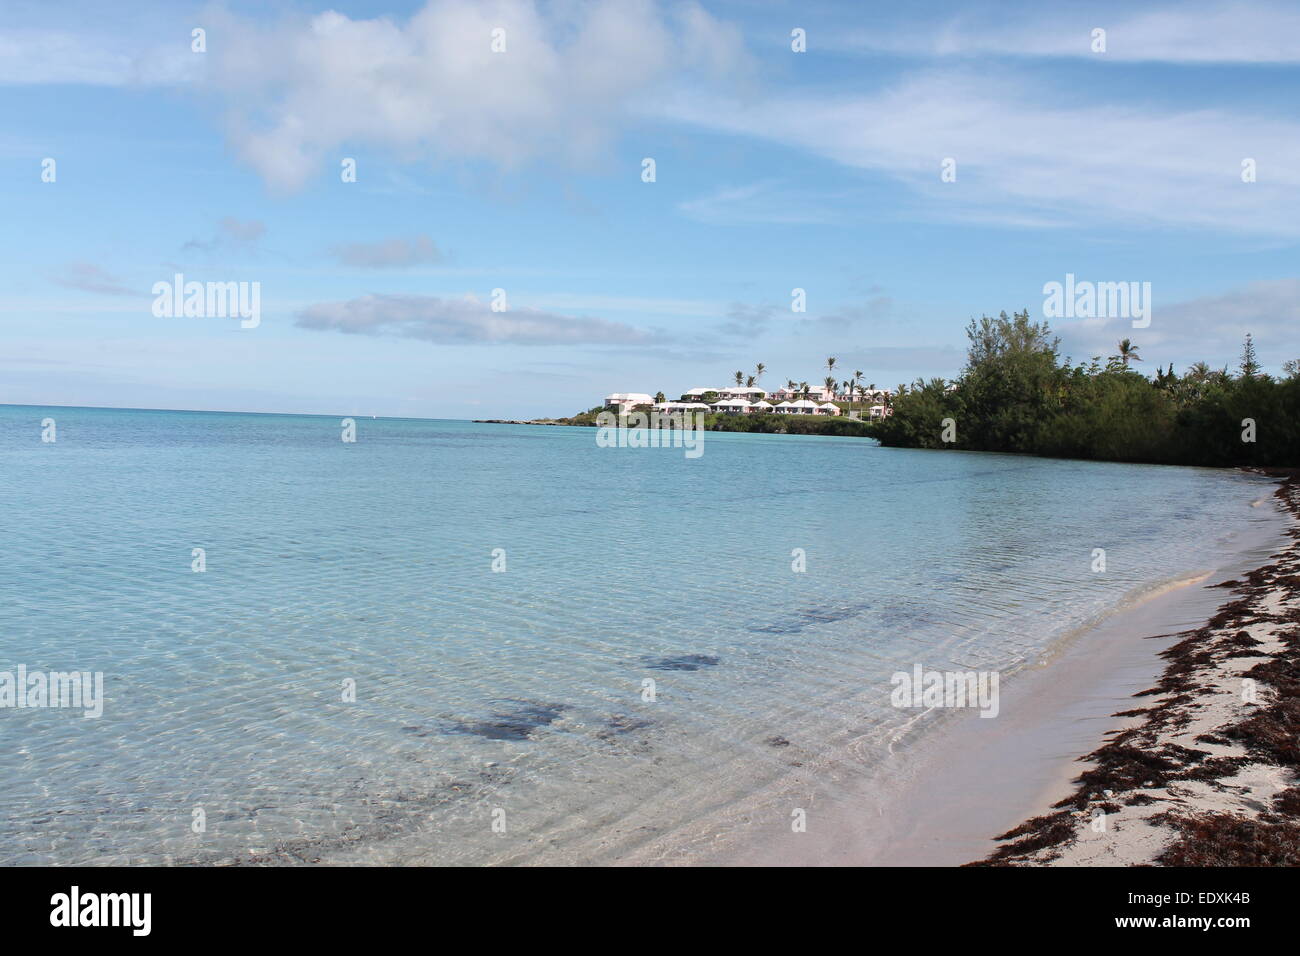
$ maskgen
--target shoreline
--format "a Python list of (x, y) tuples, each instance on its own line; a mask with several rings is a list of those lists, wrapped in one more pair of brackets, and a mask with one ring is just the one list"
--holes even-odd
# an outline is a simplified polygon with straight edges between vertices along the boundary
[(972, 866), (1249, 866), (1300, 865), (1300, 747), (1297, 743), (1300, 713), (1300, 484), (1292, 477), (1277, 488), (1274, 495), (1291, 520), (1283, 547), (1262, 565), (1219, 585), (1230, 596), (1203, 625), (1174, 635), (1178, 640), (1159, 655), (1168, 662), (1156, 683), (1137, 694), (1129, 709), (1114, 714), (1126, 724), (1083, 758), (1089, 767), (1072, 779), (1072, 791), (1049, 808), (999, 836), (1001, 846)]
[(869, 778), (854, 779), (852, 753), (828, 757), (841, 772), (831, 786), (792, 786), (786, 794), (808, 813), (807, 832), (793, 833), (785, 820), (758, 823), (758, 813), (741, 812), (742, 828), (708, 838), (709, 826), (696, 826), (690, 849), (660, 846), (625, 857), (621, 863), (806, 866), (958, 866), (980, 861), (999, 851), (998, 837), (1016, 829), (1020, 838), (1042, 842), (1045, 827), (1061, 835), (1061, 815), (1078, 810), (1059, 807), (1076, 793), (1083, 757), (1140, 723), (1131, 713), (1136, 695), (1154, 685), (1166, 668), (1162, 657), (1222, 611), (1224, 582), (1259, 572), (1296, 548), (1299, 487), (1289, 484), (1261, 486), (1257, 508), (1284, 504), (1269, 529), (1232, 542), (1229, 554), (1215, 568), (1181, 576), (1140, 595), (1099, 622), (1058, 640), (1036, 662), (1020, 669), (1003, 685), (1000, 717), (987, 721), (971, 711), (936, 711), (921, 732), (896, 739), (884, 765), (874, 768)]

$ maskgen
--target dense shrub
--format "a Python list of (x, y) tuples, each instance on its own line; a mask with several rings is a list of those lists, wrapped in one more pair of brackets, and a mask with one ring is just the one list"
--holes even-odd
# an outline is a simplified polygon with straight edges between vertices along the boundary
[[(1099, 355), (1086, 365), (1060, 360), (1058, 344), (1046, 323), (1030, 322), (1027, 311), (970, 322), (967, 365), (953, 388), (942, 380), (920, 381), (893, 397), (893, 414), (875, 427), (875, 434), (884, 445), (1020, 452), (1073, 458), (1226, 466), (1300, 466), (1300, 369), (1288, 362), (1286, 378), (1276, 379), (1260, 372), (1249, 337), (1237, 375), (1199, 363), (1177, 376), (1171, 366), (1149, 378), (1133, 370), (1131, 363), (1141, 361), (1135, 346), (1126, 339), (1103, 366)], [(951, 441), (944, 441), (944, 419), (952, 419)], [(1242, 440), (1252, 421), (1255, 441)]]

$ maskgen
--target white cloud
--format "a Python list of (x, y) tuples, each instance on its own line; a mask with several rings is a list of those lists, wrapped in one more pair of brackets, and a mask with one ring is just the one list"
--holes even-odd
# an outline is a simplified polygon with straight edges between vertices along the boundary
[(701, 318), (713, 318), (726, 308), (726, 303), (717, 300), (581, 293), (550, 293), (529, 291), (528, 301), (548, 308), (590, 310), (606, 312), (620, 312)]
[(1220, 294), (1207, 296), (1163, 306), (1155, 289), (1150, 327), (1135, 330), (1128, 319), (1095, 319), (1054, 323), (1054, 331), (1061, 336), (1063, 352), (1071, 354), (1076, 361), (1096, 355), (1113, 355), (1117, 341), (1127, 337), (1137, 342), (1148, 365), (1167, 365), (1171, 360), (1181, 366), (1202, 360), (1217, 366), (1235, 366), (1245, 335), (1251, 332), (1264, 365), (1274, 369), (1287, 360), (1300, 357), (1300, 278), (1256, 281)]
[[(813, 41), (828, 48), (857, 49), (932, 56), (1076, 57), (1093, 59), (1194, 64), (1275, 64), (1300, 62), (1300, 8), (1274, 3), (1213, 2), (1170, 5), (1155, 9), (1138, 9), (1128, 4), (1095, 5), (1073, 10), (1035, 4), (1014, 7), (1003, 2), (990, 7), (985, 14), (968, 13), (937, 27), (908, 25), (899, 29), (831, 31)], [(1092, 52), (1092, 29), (1106, 29), (1106, 53)]]
[[(966, 72), (927, 72), (880, 92), (851, 96), (802, 93), (746, 103), (698, 96), (674, 98), (663, 107), (667, 117), (719, 130), (774, 141), (851, 167), (878, 172), (908, 185), (924, 204), (918, 215), (945, 220), (1044, 225), (1190, 226), (1252, 234), (1300, 236), (1300, 168), (1291, 159), (1300, 153), (1300, 124), (1294, 119), (1208, 109), (1173, 111), (1140, 106), (1081, 103), (1077, 95)], [(1242, 183), (1241, 164), (1246, 157), (1257, 162), (1257, 183)], [(946, 158), (956, 159), (957, 181), (942, 183), (939, 169)]]
[[(538, 156), (582, 162), (597, 156), (635, 99), (658, 95), (663, 86), (699, 73), (738, 72), (746, 60), (737, 33), (691, 3), (664, 15), (648, 0), (540, 7), (526, 0), (432, 0), (405, 23), (386, 18), (355, 20), (333, 11), (272, 26), (243, 21), (222, 23), (210, 36), (238, 36), (239, 43), (210, 41), (211, 79), (228, 107), (228, 130), (241, 157), (275, 188), (295, 189), (350, 143), (384, 147), (405, 158), (481, 158), (509, 167)], [(505, 29), (505, 53), (492, 52), (492, 30)]]
[(452, 299), (415, 295), (369, 295), (351, 300), (310, 305), (298, 313), (296, 324), (303, 328), (366, 335), (392, 335), (446, 344), (506, 343), (520, 345), (639, 345), (653, 343), (652, 335), (631, 326), (598, 318), (567, 316), (530, 308), (512, 308), (504, 312), (495, 312), (477, 298)]
[[(11, 25), (0, 36), (0, 85), (72, 84), (100, 86), (136, 86), (179, 85), (193, 82), (202, 75), (203, 57), (190, 51), (190, 28), (175, 22), (174, 10), (147, 16), (136, 10), (130, 24), (114, 9), (112, 17), (105, 18), (105, 9), (59, 10), (60, 21), (79, 23), (77, 30)], [(14, 20), (19, 19), (19, 12), (14, 10)]]

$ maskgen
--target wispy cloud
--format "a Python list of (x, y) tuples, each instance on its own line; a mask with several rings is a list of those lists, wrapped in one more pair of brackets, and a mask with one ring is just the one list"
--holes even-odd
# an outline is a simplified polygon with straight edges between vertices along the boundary
[[(1015, 6), (1004, 2), (938, 23), (908, 24), (892, 29), (830, 31), (815, 42), (828, 48), (932, 56), (1001, 56), (1017, 58), (1084, 58), (1191, 64), (1276, 64), (1300, 62), (1300, 8), (1276, 3), (1193, 2), (1143, 9), (1131, 4), (1092, 4), (1074, 10), (1035, 3)], [(1106, 30), (1106, 53), (1098, 54), (1092, 48), (1092, 30), (1099, 28)]]
[(725, 339), (739, 339), (746, 340), (759, 337), (767, 331), (776, 313), (776, 308), (771, 304), (753, 305), (738, 302), (732, 304), (728, 311), (727, 318), (718, 327), (720, 335)]
[(438, 263), (442, 257), (437, 245), (429, 236), (425, 235), (411, 238), (393, 238), (372, 242), (345, 243), (334, 246), (330, 253), (343, 264), (363, 268), (395, 268)]
[(1234, 363), (1246, 334), (1252, 334), (1266, 367), (1276, 367), (1293, 358), (1300, 358), (1300, 278), (1255, 281), (1223, 293), (1162, 306), (1156, 299), (1148, 329), (1134, 330), (1129, 319), (1090, 319), (1059, 323), (1055, 330), (1061, 336), (1063, 349), (1077, 360), (1097, 355), (1109, 356), (1121, 338), (1131, 338), (1143, 348), (1142, 355), (1150, 364), (1185, 363), (1202, 360), (1218, 365)]
[[(670, 118), (770, 141), (889, 177), (910, 186), (920, 217), (1024, 225), (1104, 225), (1121, 223), (1143, 227), (1199, 227), (1248, 234), (1300, 236), (1300, 168), (1290, 158), (1300, 154), (1300, 121), (1237, 110), (1164, 110), (1151, 107), (1080, 102), (1078, 97), (1010, 78), (946, 71), (921, 73), (891, 88), (855, 96), (802, 93), (746, 103), (695, 97), (672, 99), (663, 107)], [(1248, 157), (1257, 163), (1257, 182), (1242, 182), (1242, 161)], [(949, 157), (956, 161), (956, 181), (942, 182), (940, 166)]]
[(139, 294), (139, 290), (134, 290), (122, 285), (118, 278), (108, 273), (97, 265), (86, 262), (74, 262), (64, 266), (50, 277), (55, 284), (67, 288), (90, 292), (113, 295), (128, 295)]
[[(156, 38), (146, 42), (134, 33), (40, 28), (12, 28), (0, 33), (0, 85), (74, 84), (100, 86), (134, 86), (179, 85), (192, 82), (202, 75), (202, 57), (191, 52), (187, 27), (172, 33), (170, 41)], [(153, 27), (159, 26), (155, 17)]]
[(357, 299), (312, 305), (298, 312), (295, 324), (303, 328), (366, 335), (392, 335), (445, 344), (586, 345), (642, 345), (654, 342), (651, 334), (623, 323), (596, 318), (569, 316), (527, 308), (496, 312), (477, 298), (451, 299), (414, 295), (368, 295)]
[(266, 233), (266, 226), (261, 220), (250, 220), (244, 221), (234, 217), (227, 216), (218, 221), (216, 235), (207, 239), (191, 239), (182, 246), (183, 250), (197, 250), (210, 252), (230, 245), (247, 246), (260, 240)]
[(871, 374), (898, 373), (911, 377), (936, 377), (955, 378), (965, 364), (966, 356), (963, 350), (955, 346), (874, 346), (859, 353), (847, 353), (842, 359), (846, 367), (861, 366), (872, 370)]
[(551, 309), (633, 313), (698, 318), (714, 318), (724, 309), (724, 302), (705, 299), (690, 299), (646, 296), (579, 293), (552, 293), (529, 291), (528, 300), (538, 306)]
[(676, 208), (686, 217), (700, 222), (723, 225), (740, 225), (761, 223), (784, 224), (814, 224), (835, 221), (834, 207), (837, 197), (792, 188), (778, 180), (765, 180), (741, 186), (726, 186), (700, 197), (679, 202)]

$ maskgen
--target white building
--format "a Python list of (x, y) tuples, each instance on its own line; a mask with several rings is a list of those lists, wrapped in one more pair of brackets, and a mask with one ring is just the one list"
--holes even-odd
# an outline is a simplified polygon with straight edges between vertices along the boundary
[[(833, 391), (822, 385), (809, 385), (807, 389), (808, 398), (822, 402), (831, 401), (834, 397)], [(772, 397), (791, 401), (801, 399), (803, 391), (798, 389), (794, 390), (783, 388), (772, 393)]]
[(653, 410), (663, 412), (706, 411), (710, 411), (710, 406), (704, 403), (692, 402), (668, 401), (661, 403), (657, 403), (653, 406)]
[(617, 408), (622, 412), (629, 411), (639, 405), (651, 405), (655, 402), (652, 396), (642, 393), (614, 393), (605, 397), (604, 408)]
[(721, 395), (723, 390), (719, 388), (707, 387), (697, 387), (688, 390), (682, 394), (682, 400), (698, 400), (704, 395), (710, 393), (715, 393)]
[(756, 387), (752, 387), (732, 386), (718, 390), (720, 398), (743, 399), (751, 402), (756, 400), (765, 398), (767, 394), (764, 390)]
[(709, 407), (715, 412), (736, 413), (740, 413), (745, 411), (750, 407), (750, 403), (743, 399), (722, 399)]

